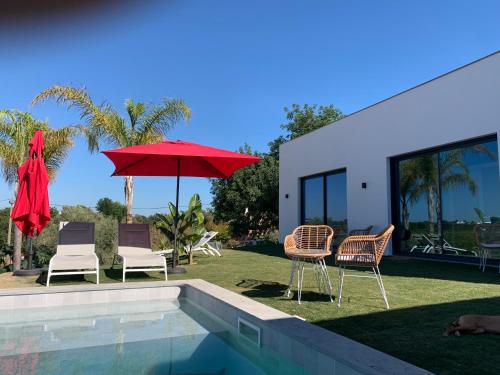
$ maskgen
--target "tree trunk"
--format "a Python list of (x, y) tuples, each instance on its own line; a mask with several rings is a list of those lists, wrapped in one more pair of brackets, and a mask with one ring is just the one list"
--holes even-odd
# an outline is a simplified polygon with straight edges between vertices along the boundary
[(428, 208), (429, 231), (429, 233), (434, 234), (434, 223), (436, 219), (435, 212), (435, 206), (436, 208), (435, 200), (434, 187), (431, 185), (429, 185), (428, 188), (427, 200)]
[(16, 271), (21, 269), (22, 245), (22, 233), (20, 229), (16, 226), (14, 228), (14, 242), (13, 263), (13, 271)]
[(11, 218), (13, 207), (13, 203), (9, 202), (10, 204), (9, 220), (8, 225), (7, 244), (8, 245), (10, 246), (12, 243), (12, 224), (13, 222)]
[[(22, 233), (20, 229), (15, 225), (14, 228), (14, 238), (13, 261), (13, 271), (15, 271), (20, 270), (21, 266), (22, 248)], [(19, 188), (19, 183), (17, 180), (14, 187), (14, 195), (17, 199), (17, 196)]]
[(133, 191), (133, 177), (131, 176), (126, 176), (125, 179), (124, 192), (125, 192), (126, 214), (126, 223), (128, 224), (132, 223), (132, 213)]
[(193, 260), (193, 252), (191, 251), (189, 252), (189, 256), (188, 260), (189, 258), (188, 264), (191, 265), (194, 263)]

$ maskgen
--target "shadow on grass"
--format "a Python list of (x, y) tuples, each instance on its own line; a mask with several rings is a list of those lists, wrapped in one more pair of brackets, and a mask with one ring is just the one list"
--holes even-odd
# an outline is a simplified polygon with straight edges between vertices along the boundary
[[(155, 271), (154, 276), (148, 273), (140, 271), (141, 272), (127, 272), (126, 277), (126, 281), (153, 281), (164, 280), (163, 273), (159, 277), (160, 274)], [(103, 270), (104, 274), (107, 278), (116, 282), (122, 282), (123, 272), (121, 268), (109, 268)]]
[(276, 257), (288, 259), (289, 258), (285, 255), (283, 245), (270, 243), (259, 245), (251, 245), (234, 248), (232, 250), (236, 251), (251, 252), (257, 253), (261, 255), (264, 255)]
[(500, 364), (497, 359), (500, 348), (499, 336), (487, 334), (481, 335), (463, 335), (459, 337), (443, 337), (442, 334), (446, 325), (461, 315), (466, 314), (500, 315), (500, 297), (495, 297), (413, 307), (402, 309), (393, 309), (369, 314), (317, 321), (314, 324), (343, 335), (414, 364), (437, 373), (444, 374), (464, 373), (469, 374), (500, 374)]
[[(295, 299), (297, 298), (296, 291), (292, 290), (292, 297), (286, 297), (287, 285), (283, 284), (277, 282), (253, 279), (245, 279), (236, 284), (237, 287), (248, 289), (240, 293), (251, 298), (276, 298), (281, 297), (286, 300)], [(313, 302), (318, 301), (324, 301), (328, 300), (328, 296), (325, 295), (318, 292), (306, 290), (302, 292), (302, 297), (300, 298), (304, 301), (309, 301)]]
[(488, 269), (484, 272), (480, 271), (477, 266), (465, 264), (428, 260), (420, 260), (403, 257), (395, 256), (393, 257), (387, 257), (383, 258), (380, 267), (383, 276), (395, 276), (412, 277), (432, 279), (457, 281), (473, 283), (479, 283), (496, 284), (500, 285), (500, 276), (496, 270)]

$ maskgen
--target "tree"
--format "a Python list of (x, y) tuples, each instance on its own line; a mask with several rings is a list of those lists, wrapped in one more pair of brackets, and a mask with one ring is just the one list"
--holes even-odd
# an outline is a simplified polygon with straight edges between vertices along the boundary
[[(99, 151), (100, 141), (115, 147), (126, 147), (136, 145), (161, 142), (169, 130), (181, 119), (189, 120), (191, 112), (189, 108), (183, 100), (177, 99), (164, 98), (160, 105), (147, 105), (141, 102), (136, 103), (130, 99), (125, 100), (125, 108), (129, 119), (122, 118), (118, 112), (106, 103), (95, 104), (85, 89), (79, 89), (68, 86), (53, 86), (38, 94), (33, 100), (33, 105), (53, 97), (59, 103), (65, 104), (70, 108), (75, 108), (80, 112), (81, 118), (86, 124), (85, 132), (90, 153)], [(125, 176), (124, 181), (124, 190), (126, 209), (126, 222), (131, 223), (133, 218), (132, 214), (133, 192), (133, 176)]]
[(126, 207), (122, 204), (116, 201), (113, 201), (109, 198), (105, 197), (98, 200), (96, 207), (96, 211), (106, 216), (115, 218), (119, 223), (122, 222), (123, 217), (126, 215)]
[(285, 130), (286, 134), (280, 136), (269, 143), (269, 153), (276, 158), (279, 159), (279, 146), (284, 143), (339, 120), (344, 117), (341, 111), (332, 105), (322, 106), (304, 104), (302, 107), (297, 104), (293, 104), (291, 108), (285, 107), (284, 109), (288, 122), (280, 127)]
[[(168, 206), (169, 212), (168, 214), (157, 214), (155, 225), (165, 236), (173, 244), (177, 227), (177, 241), (180, 246), (192, 246), (192, 244), (199, 240), (205, 231), (205, 229), (203, 225), (205, 220), (204, 217), (201, 200), (198, 194), (194, 194), (190, 199), (187, 210), (180, 212), (178, 216), (177, 225), (175, 225), (175, 218), (176, 208), (174, 204), (170, 202)], [(192, 264), (193, 260), (193, 255), (191, 251), (189, 253), (189, 264)]]
[(237, 171), (227, 180), (212, 180), (211, 192), (213, 196), (212, 204), (215, 221), (224, 221), (230, 223), (232, 235), (245, 235), (252, 231), (258, 234), (266, 234), (276, 229), (278, 225), (278, 211), (279, 161), (279, 145), (336, 121), (343, 117), (342, 113), (332, 105), (325, 106), (292, 104), (291, 109), (284, 107), (287, 123), (280, 125), (287, 132), (269, 143), (269, 153), (254, 153), (247, 144), (239, 151), (263, 157), (263, 161)]
[(215, 220), (229, 222), (233, 235), (245, 235), (251, 230), (263, 234), (276, 228), (278, 224), (278, 197), (279, 169), (277, 159), (270, 155), (253, 153), (247, 144), (240, 152), (262, 157), (262, 161), (236, 171), (229, 179), (216, 179), (212, 180), (211, 192), (213, 196), (212, 204)]
[[(79, 131), (78, 127), (69, 126), (56, 129), (50, 128), (48, 123), (34, 119), (31, 114), (24, 112), (13, 110), (0, 110), (0, 155), (2, 166), (2, 170), (5, 181), (10, 185), (14, 187), (14, 196), (17, 196), (19, 185), (17, 170), (29, 157), (29, 142), (33, 136), (36, 130), (43, 130), (45, 145), (44, 152), (44, 158), (50, 182), (54, 179), (57, 171), (66, 157), (70, 148), (73, 146), (73, 138)], [(21, 265), (22, 232), (15, 225), (14, 232), (14, 271), (19, 270)]]

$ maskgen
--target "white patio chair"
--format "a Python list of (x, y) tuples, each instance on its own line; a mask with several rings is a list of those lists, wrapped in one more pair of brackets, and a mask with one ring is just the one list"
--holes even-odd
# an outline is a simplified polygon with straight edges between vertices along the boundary
[[(165, 281), (168, 281), (167, 270), (167, 263), (166, 258), (157, 252), (152, 252), (151, 247), (149, 224), (119, 224), (118, 241), (118, 251), (117, 256), (122, 258), (123, 266), (123, 273), (122, 282), (125, 282), (126, 277), (126, 273), (135, 272), (140, 272), (163, 271), (165, 274)], [(114, 258), (113, 265), (116, 262)]]
[(220, 252), (221, 248), (219, 244), (210, 241), (219, 233), (214, 231), (206, 232), (196, 244), (192, 245), (185, 246), (184, 248), (187, 253), (200, 251), (207, 255), (215, 256), (216, 255), (221, 256)]
[(94, 223), (74, 222), (61, 222), (60, 225), (58, 243), (56, 253), (50, 260), (49, 264), (46, 287), (50, 286), (50, 280), (53, 275), (96, 274), (96, 283), (99, 284), (99, 260), (95, 252), (95, 248), (94, 237), (95, 227)]

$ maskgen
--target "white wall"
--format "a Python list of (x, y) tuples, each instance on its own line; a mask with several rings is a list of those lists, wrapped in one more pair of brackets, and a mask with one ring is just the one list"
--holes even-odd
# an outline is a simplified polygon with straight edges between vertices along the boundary
[[(482, 136), (500, 133), (500, 51), (493, 55), (349, 116), (337, 122), (282, 145), (280, 149), (279, 214), (280, 241), (300, 223), (300, 177), (341, 168), (347, 168), (347, 204), (349, 228), (365, 227), (373, 224), (375, 232), (391, 222), (390, 203), (390, 184), (389, 157)], [(367, 182), (367, 189), (361, 189), (361, 182)]]

